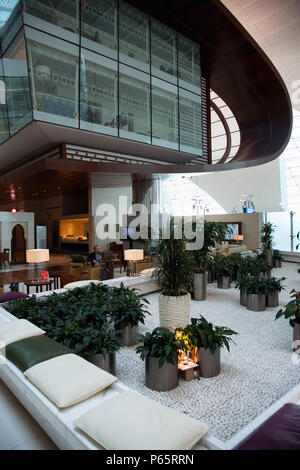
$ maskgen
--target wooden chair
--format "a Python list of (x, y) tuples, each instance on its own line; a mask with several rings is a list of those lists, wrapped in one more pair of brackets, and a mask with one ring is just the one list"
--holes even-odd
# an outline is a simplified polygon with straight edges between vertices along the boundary
[(66, 284), (77, 281), (78, 279), (77, 275), (73, 274), (61, 274), (60, 277), (60, 284), (62, 289)]
[[(11, 269), (10, 259), (9, 261), (9, 250), (7, 249), (5, 249), (4, 251), (0, 253), (0, 264), (4, 266), (5, 269), (6, 267), (6, 262)], [(8, 250), (8, 252), (6, 251), (7, 250)]]

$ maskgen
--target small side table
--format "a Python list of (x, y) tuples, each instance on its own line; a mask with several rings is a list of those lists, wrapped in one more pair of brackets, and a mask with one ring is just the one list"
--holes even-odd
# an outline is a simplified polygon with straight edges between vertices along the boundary
[(49, 272), (49, 276), (54, 278), (54, 289), (59, 289), (61, 287), (60, 284), (60, 277), (62, 274), (65, 275), (70, 273), (67, 271), (58, 271), (54, 272)]
[(51, 287), (54, 282), (53, 280), (42, 280), (39, 279), (35, 280), (29, 280), (24, 282), (24, 284), (27, 288), (27, 295), (29, 295), (30, 289), (30, 287), (35, 287), (36, 291), (36, 293), (41, 292), (43, 292), (43, 286), (45, 286), (47, 291), (51, 290)]
[(199, 366), (199, 364), (190, 361), (186, 364), (182, 363), (179, 363), (178, 368), (184, 380), (189, 381), (193, 380), (195, 378), (194, 376), (194, 372)]

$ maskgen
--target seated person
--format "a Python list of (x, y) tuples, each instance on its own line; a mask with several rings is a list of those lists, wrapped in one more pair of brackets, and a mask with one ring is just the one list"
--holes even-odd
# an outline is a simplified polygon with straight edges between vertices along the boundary
[(103, 256), (98, 245), (95, 245), (93, 248), (94, 251), (88, 256), (87, 260), (89, 263), (90, 261), (92, 266), (98, 266), (102, 265)]

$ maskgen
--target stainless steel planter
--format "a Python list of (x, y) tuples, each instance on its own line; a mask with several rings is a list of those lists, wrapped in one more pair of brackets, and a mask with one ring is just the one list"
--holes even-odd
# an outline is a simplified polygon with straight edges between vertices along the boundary
[(145, 362), (145, 383), (147, 387), (153, 390), (158, 391), (169, 391), (177, 387), (179, 382), (179, 376), (178, 371), (177, 364), (172, 364), (165, 362), (161, 368), (159, 368), (159, 358), (151, 357), (147, 356)]
[[(293, 328), (293, 342), (298, 341), (300, 341), (300, 323), (296, 323), (294, 327)], [(293, 351), (295, 351), (299, 348), (299, 344), (297, 348), (296, 344), (293, 348)]]
[(279, 305), (279, 291), (277, 290), (274, 291), (269, 293), (266, 297), (266, 307), (278, 307)]
[(132, 346), (137, 343), (136, 342), (137, 338), (138, 326), (126, 325), (128, 326), (122, 327), (122, 324), (120, 327), (122, 330), (119, 336), (120, 344), (122, 347), (127, 346)]
[(231, 280), (230, 276), (218, 276), (217, 281), (217, 287), (223, 289), (230, 289), (231, 287)]
[(214, 377), (220, 374), (221, 366), (221, 350), (219, 347), (213, 354), (210, 349), (200, 348), (195, 350), (193, 357), (194, 362), (199, 362), (199, 373), (201, 377), (206, 378)]
[(240, 291), (240, 305), (245, 306), (247, 306), (247, 300), (248, 294), (245, 292), (241, 290)]
[(207, 276), (207, 283), (213, 283), (214, 281), (214, 275), (213, 271), (208, 271)]
[(269, 249), (264, 249), (264, 254), (267, 262), (271, 265), (273, 264), (273, 250)]
[(205, 300), (206, 298), (206, 273), (194, 273), (193, 291), (194, 295), (194, 300), (198, 301)]
[(265, 294), (248, 294), (247, 299), (247, 309), (253, 311), (261, 311), (265, 310), (266, 298)]
[(277, 268), (281, 268), (282, 266), (282, 261), (278, 259), (275, 259), (273, 265), (274, 263), (274, 267)]
[(86, 355), (86, 360), (87, 360), (100, 368), (113, 375), (117, 374), (116, 373), (116, 353), (114, 352), (115, 353), (110, 353), (105, 356), (105, 359), (102, 354), (95, 354), (87, 356)]

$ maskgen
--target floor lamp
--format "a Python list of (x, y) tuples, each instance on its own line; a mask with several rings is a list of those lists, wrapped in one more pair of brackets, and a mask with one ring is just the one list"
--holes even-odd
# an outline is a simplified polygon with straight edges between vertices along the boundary
[(38, 264), (40, 263), (49, 261), (49, 249), (29, 249), (31, 250), (26, 250), (26, 262), (29, 263)]
[(136, 262), (144, 259), (144, 250), (142, 249), (130, 249), (128, 250), (124, 250), (124, 260), (129, 262), (129, 275), (132, 276), (136, 276)]

